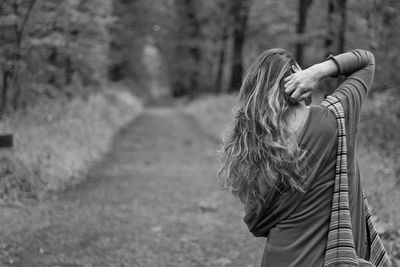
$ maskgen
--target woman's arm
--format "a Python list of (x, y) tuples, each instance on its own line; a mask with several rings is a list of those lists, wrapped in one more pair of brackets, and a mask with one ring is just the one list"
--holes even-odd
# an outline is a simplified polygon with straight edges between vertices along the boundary
[(358, 114), (365, 99), (372, 85), (375, 69), (375, 59), (373, 54), (365, 50), (357, 49), (351, 51), (348, 57), (343, 56), (348, 53), (339, 55), (333, 58), (338, 65), (339, 66), (338, 75), (344, 75), (346, 78), (333, 93), (335, 95), (340, 98), (345, 110), (353, 113)]
[(305, 99), (312, 94), (312, 91), (317, 87), (319, 83), (323, 78), (335, 75), (338, 71), (337, 63), (336, 65), (333, 60), (327, 60), (327, 61), (314, 65), (309, 68), (302, 70), (297, 71), (293, 74), (284, 79), (285, 85), (284, 83), (285, 91), (290, 97), (292, 102), (296, 103)]
[[(374, 68), (374, 58), (373, 54), (367, 51), (359, 49), (356, 49), (349, 52), (337, 55), (336, 57), (330, 56), (328, 60), (310, 67), (304, 70), (299, 71), (284, 79), (285, 92), (290, 95), (292, 101), (297, 102), (302, 100), (312, 94), (312, 92), (317, 86), (320, 80), (326, 77), (333, 76), (343, 75), (355, 80), (359, 83), (357, 87), (362, 87), (364, 91), (359, 92), (363, 95), (367, 93), (372, 83)], [(343, 84), (345, 85), (347, 78)]]
[(287, 79), (286, 86), (286, 91), (291, 94), (292, 101), (298, 101), (311, 94), (313, 90), (317, 87), (318, 82), (325, 77), (330, 76), (344, 75), (346, 77), (342, 83), (336, 88), (332, 94), (340, 99), (344, 109), (345, 115), (346, 126), (348, 137), (348, 147), (355, 146), (361, 110), (362, 106), (371, 87), (373, 81), (375, 65), (375, 60), (373, 54), (364, 50), (357, 49), (330, 58), (326, 61), (315, 65), (303, 71), (296, 72)]

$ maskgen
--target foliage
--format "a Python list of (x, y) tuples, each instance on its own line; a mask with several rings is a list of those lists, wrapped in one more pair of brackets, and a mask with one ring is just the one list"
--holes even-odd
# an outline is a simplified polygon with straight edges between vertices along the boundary
[(394, 230), (399, 228), (400, 215), (398, 207), (393, 203), (397, 203), (400, 198), (400, 194), (398, 189), (400, 185), (400, 167), (397, 162), (400, 156), (400, 139), (399, 135), (400, 127), (400, 106), (398, 101), (399, 93), (393, 90), (389, 90), (383, 93), (373, 95), (375, 96), (369, 99), (363, 111), (359, 128), (359, 145), (362, 149), (363, 157), (368, 159), (368, 164), (362, 164), (363, 172), (365, 179), (366, 190), (378, 214), (388, 223), (388, 227)]
[[(76, 81), (86, 84), (101, 83), (109, 67), (109, 76), (114, 80), (129, 79), (141, 80), (158, 79), (176, 95), (184, 94), (193, 95), (209, 91), (218, 92), (228, 90), (229, 84), (233, 74), (233, 64), (242, 61), (240, 65), (246, 66), (263, 50), (274, 47), (282, 47), (294, 52), (297, 44), (304, 44), (304, 65), (308, 66), (317, 60), (326, 56), (326, 43), (329, 38), (329, 20), (324, 19), (328, 9), (327, 2), (311, 1), (307, 14), (305, 32), (300, 35), (296, 34), (296, 24), (299, 18), (298, 9), (299, 2), (286, 0), (280, 1), (251, 0), (245, 3), (250, 6), (247, 26), (240, 30), (245, 39), (242, 57), (237, 57), (235, 42), (235, 28), (239, 24), (234, 20), (246, 10), (234, 2), (223, 0), (214, 1), (164, 0), (153, 2), (142, 0), (127, 1), (119, 0), (112, 3), (106, 0), (30, 1), (17, 1), (7, 0), (2, 3), (0, 17), (1, 39), (4, 43), (0, 47), (1, 62), (3, 75), (9, 70), (14, 74), (13, 87), (18, 87), (17, 81), (34, 89), (24, 91), (54, 95), (54, 89), (66, 90), (65, 86)], [(396, 30), (400, 22), (398, 1), (388, 0), (368, 0), (363, 5), (353, 0), (347, 0), (346, 50), (357, 47), (372, 50), (377, 57), (377, 87), (385, 89), (397, 83), (399, 79), (394, 71), (399, 64), (400, 50), (396, 45), (400, 37)], [(160, 56), (160, 77), (152, 77), (145, 60), (145, 48), (154, 44)], [(28, 103), (30, 96), (21, 97)], [(68, 89), (67, 94), (76, 93)], [(14, 1), (18, 8), (14, 8)], [(7, 93), (13, 95), (12, 90)]]
[[(238, 25), (234, 18), (246, 12), (246, 8), (234, 8), (240, 1), (219, 0), (215, 1), (201, 1), (163, 0), (156, 3), (140, 0), (130, 2), (119, 0), (118, 17), (122, 17), (119, 26), (130, 34), (126, 35), (123, 30), (117, 35), (139, 47), (154, 42), (160, 53), (162, 63), (161, 68), (164, 74), (163, 80), (171, 89), (171, 94), (197, 95), (203, 92), (225, 92), (229, 90), (231, 80), (234, 75), (232, 65), (238, 61), (245, 67), (266, 48), (283, 47), (295, 54), (297, 45), (304, 44), (304, 67), (308, 66), (325, 57), (330, 53), (337, 53), (336, 49), (331, 48), (332, 39), (344, 37), (344, 42), (340, 41), (340, 48), (344, 43), (344, 49), (361, 48), (371, 50), (376, 56), (377, 65), (376, 86), (379, 90), (385, 90), (400, 82), (399, 78), (395, 71), (399, 65), (400, 48), (396, 45), (399, 41), (400, 36), (397, 29), (400, 24), (400, 5), (398, 1), (390, 0), (368, 0), (362, 3), (354, 0), (339, 1), (346, 4), (346, 18), (344, 32), (332, 34), (332, 27), (341, 32), (341, 23), (336, 23), (343, 14), (330, 14), (332, 18), (327, 20), (329, 9), (328, 4), (336, 1), (308, 1), (305, 32), (300, 34), (296, 34), (296, 26), (300, 16), (298, 7), (303, 1), (266, 1), (262, 0), (242, 1), (250, 5), (247, 27), (240, 30), (244, 36), (243, 57), (235, 57), (235, 29)], [(130, 69), (124, 75), (141, 74), (142, 68)], [(119, 54), (116, 46), (115, 55)], [(139, 53), (140, 49), (131, 53)], [(137, 62), (134, 66), (141, 66)]]
[[(115, 81), (121, 80), (129, 76), (136, 80), (140, 77), (145, 78), (146, 72), (143, 72), (145, 68), (142, 63), (142, 59), (143, 47), (146, 40), (146, 34), (149, 30), (149, 18), (153, 17), (149, 9), (146, 4), (139, 0), (128, 1), (124, 0), (117, 0), (113, 5), (114, 14), (116, 22), (110, 26), (112, 39), (110, 48), (110, 78)], [(145, 14), (149, 14), (149, 16), (142, 16)]]
[[(392, 90), (388, 90), (384, 93), (374, 94), (372, 99), (368, 99), (368, 103), (363, 111), (361, 121), (363, 122), (360, 126), (359, 130), (360, 134), (361, 142), (372, 149), (379, 148), (383, 153), (383, 155), (394, 159), (400, 158), (400, 137), (398, 133), (400, 132), (400, 104), (398, 100), (400, 97), (400, 91), (393, 89)], [(400, 168), (398, 173), (400, 176)]]
[(6, 117), (0, 124), (0, 131), (12, 131), (15, 139), (15, 147), (12, 151), (0, 151), (0, 202), (6, 203), (15, 202), (22, 198), (36, 198), (50, 191), (56, 191), (80, 182), (85, 176), (88, 170), (108, 149), (111, 143), (113, 135), (124, 125), (135, 117), (141, 110), (140, 102), (130, 94), (125, 91), (114, 89), (109, 91), (90, 95), (87, 99), (77, 98), (72, 100), (44, 101), (38, 105), (29, 108), (25, 111), (20, 111)]
[[(214, 1), (170, 0), (151, 1), (141, 0), (118, 0), (113, 2), (105, 0), (5, 0), (0, 5), (0, 56), (1, 78), (6, 77), (6, 86), (0, 87), (5, 95), (3, 107), (11, 104), (15, 107), (33, 102), (34, 96), (44, 94), (55, 98), (59, 92), (69, 95), (83, 93), (76, 92), (74, 84), (101, 84), (108, 75), (115, 81), (133, 79), (143, 87), (150, 87), (154, 80), (160, 81), (153, 87), (167, 87), (172, 95), (186, 95), (195, 96), (203, 92), (225, 92), (240, 80), (241, 71), (233, 72), (247, 66), (262, 50), (274, 47), (283, 47), (294, 53), (299, 44), (303, 45), (305, 67), (327, 56), (327, 44), (332, 38), (332, 21), (341, 20), (335, 13), (331, 19), (327, 19), (330, 1), (268, 1), (260, 0), (238, 1), (218, 0)], [(400, 3), (394, 0), (367, 0), (362, 4), (354, 0), (342, 0), (346, 5), (347, 22), (344, 32), (346, 50), (354, 48), (365, 48), (375, 53), (377, 61), (376, 85), (382, 91), (400, 82), (396, 70), (400, 63), (399, 35), (397, 29), (400, 24)], [(149, 68), (146, 57), (148, 47), (155, 49), (158, 58), (157, 69)], [(305, 11), (304, 32), (300, 33), (296, 31), (301, 13)], [(299, 4), (308, 2), (306, 10), (300, 11)]]
[[(103, 0), (70, 0), (66, 1), (56, 0), (27, 1), (17, 0), (7, 0), (1, 2), (0, 11), (0, 39), (2, 43), (0, 47), (0, 58), (1, 76), (8, 78), (2, 87), (2, 111), (7, 110), (8, 103), (12, 101), (15, 109), (21, 104), (26, 105), (31, 104), (36, 95), (46, 95), (54, 98), (58, 90), (67, 95), (80, 93), (71, 91), (69, 85), (86, 84), (101, 84), (106, 76), (108, 63), (109, 37), (108, 27), (112, 20), (112, 7), (109, 1)], [(73, 86), (75, 89), (80, 86)]]

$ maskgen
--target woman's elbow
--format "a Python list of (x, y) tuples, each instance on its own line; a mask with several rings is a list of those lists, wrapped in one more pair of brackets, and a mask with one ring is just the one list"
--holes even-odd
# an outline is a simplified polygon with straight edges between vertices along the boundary
[(367, 55), (368, 61), (369, 61), (369, 65), (375, 65), (375, 57), (373, 53), (367, 50), (364, 50)]

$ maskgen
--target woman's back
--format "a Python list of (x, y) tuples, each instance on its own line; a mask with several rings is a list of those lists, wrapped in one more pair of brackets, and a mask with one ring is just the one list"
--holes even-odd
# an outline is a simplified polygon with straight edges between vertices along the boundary
[[(305, 161), (307, 166), (312, 166), (307, 177), (307, 193), (303, 195), (292, 194), (285, 199), (284, 204), (278, 208), (290, 213), (286, 219), (279, 218), (280, 222), (275, 225), (263, 226), (270, 227), (267, 243), (263, 257), (262, 266), (321, 266), (323, 261), (323, 257), (326, 244), (332, 198), (335, 169), (337, 128), (335, 118), (329, 111), (322, 107), (318, 106), (311, 106), (307, 119), (300, 133), (299, 138), (300, 146), (308, 151)], [(281, 212), (275, 206), (274, 211), (274, 215), (269, 215), (274, 217)], [(244, 219), (249, 224), (250, 217)]]
[[(335, 117), (325, 106), (311, 106), (305, 121), (300, 128), (294, 147), (297, 153), (292, 153), (291, 144), (294, 138), (285, 139), (286, 130), (290, 131), (285, 120), (285, 112), (291, 109), (289, 102), (296, 102), (309, 96), (321, 78), (337, 74), (346, 76), (345, 80), (334, 90), (333, 95), (339, 99), (344, 111), (347, 145), (347, 169), (350, 216), (352, 227), (355, 250), (358, 257), (369, 260), (370, 247), (367, 230), (359, 168), (356, 156), (356, 140), (360, 111), (372, 83), (374, 71), (374, 57), (370, 52), (358, 49), (333, 57), (329, 60), (282, 78), (288, 71), (288, 63), (292, 64), (286, 53), (279, 49), (273, 49), (263, 54), (246, 76), (241, 92), (241, 103), (234, 130), (225, 145), (225, 161), (222, 170), (225, 175), (225, 182), (242, 201), (245, 208), (245, 222), (252, 233), (258, 237), (266, 237), (267, 241), (262, 261), (262, 266), (323, 266), (327, 241), (336, 171), (336, 159), (338, 131)], [(285, 82), (283, 91), (279, 85)], [(285, 94), (291, 95), (289, 101)], [(304, 121), (301, 115), (298, 120)]]
[[(323, 266), (331, 209), (332, 197), (336, 163), (337, 137), (337, 127), (334, 115), (327, 108), (320, 106), (311, 106), (307, 121), (304, 125), (298, 140), (301, 147), (306, 150), (305, 164), (308, 168), (309, 172), (306, 178), (306, 192), (302, 194), (297, 192), (282, 192), (278, 190), (267, 195), (265, 208), (259, 213), (246, 207), (245, 221), (253, 235), (267, 237), (267, 243), (263, 254), (262, 266)], [(370, 256), (367, 247), (367, 233), (363, 205), (363, 196), (360, 181), (360, 173), (356, 156), (356, 140), (360, 110), (372, 82), (374, 69), (374, 62), (373, 55), (363, 50), (357, 50), (351, 53), (344, 54), (334, 60), (339, 67), (339, 71), (348, 76), (345, 80), (333, 93), (339, 98), (345, 110), (348, 146), (348, 162), (349, 200), (355, 249), (358, 256), (366, 259)]]

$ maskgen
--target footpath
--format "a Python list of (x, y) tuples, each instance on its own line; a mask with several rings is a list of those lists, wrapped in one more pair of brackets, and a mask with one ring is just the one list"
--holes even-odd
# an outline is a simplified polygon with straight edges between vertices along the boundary
[(31, 267), (60, 266), (64, 267), (81, 266), (89, 267), (93, 266), (258, 266), (263, 248), (264, 240), (257, 240), (250, 235), (242, 221), (241, 206), (233, 200), (230, 195), (220, 191), (216, 178), (217, 164), (216, 154), (219, 144), (207, 135), (194, 119), (178, 108), (170, 107), (149, 107), (132, 123), (125, 128), (117, 135), (112, 149), (101, 163), (93, 168), (88, 179), (83, 183), (62, 194), (56, 199), (50, 199), (30, 206), (1, 208), (0, 225), (0, 266), (24, 266)]

